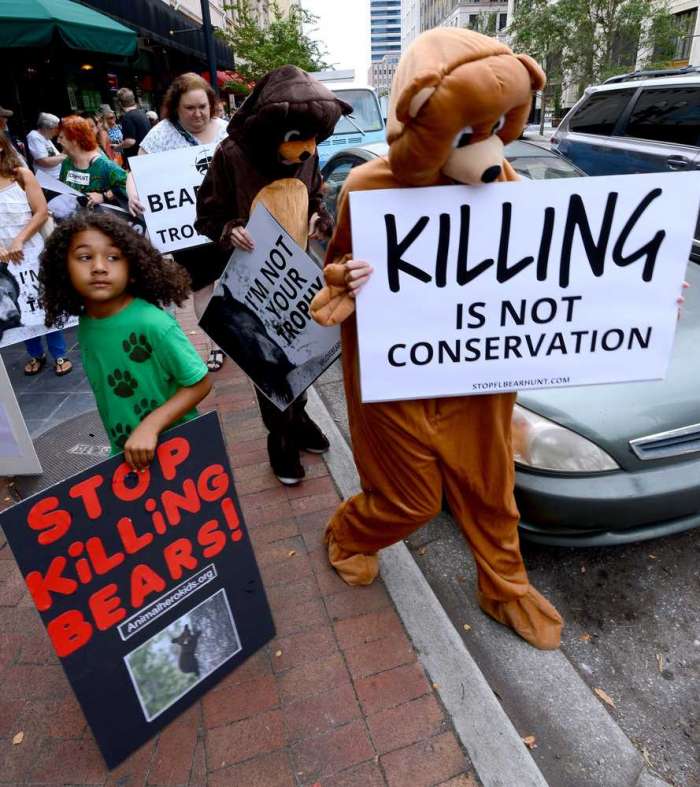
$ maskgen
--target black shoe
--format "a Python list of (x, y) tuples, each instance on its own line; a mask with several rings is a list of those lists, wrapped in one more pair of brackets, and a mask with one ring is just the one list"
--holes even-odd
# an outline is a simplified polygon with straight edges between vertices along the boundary
[(310, 453), (319, 454), (325, 453), (329, 449), (330, 443), (319, 427), (304, 413), (300, 421), (295, 427), (294, 432), (299, 448)]
[(289, 441), (269, 433), (267, 440), (268, 453), (273, 472), (281, 483), (287, 485), (295, 485), (301, 482), (305, 476), (305, 472), (300, 460), (298, 446)]

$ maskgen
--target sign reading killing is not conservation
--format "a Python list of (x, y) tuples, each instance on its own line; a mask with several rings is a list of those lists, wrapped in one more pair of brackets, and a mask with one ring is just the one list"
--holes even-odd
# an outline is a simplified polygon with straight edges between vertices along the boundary
[(263, 393), (281, 410), (286, 409), (338, 357), (340, 350), (340, 328), (323, 328), (312, 320), (310, 313), (310, 302), (323, 285), (322, 272), (314, 262), (292, 239), (260, 202), (252, 213), (247, 229), (256, 244), (252, 253), (236, 249), (216, 286), (212, 297), (200, 321), (200, 326), (243, 370)]
[(170, 151), (132, 157), (130, 163), (139, 198), (144, 207), (144, 217), (150, 240), (160, 252), (165, 253), (208, 243), (208, 238), (198, 234), (194, 228), (197, 192), (207, 171), (215, 150), (216, 144), (183, 147)]
[(47, 631), (109, 768), (113, 768), (275, 635), (274, 627), (250, 541), (242, 519), (217, 417), (213, 412), (171, 430), (162, 435), (154, 462), (143, 474), (131, 472), (120, 454), (20, 503), (0, 515), (0, 522)]
[(477, 187), (449, 186), (350, 193), (354, 258), (369, 261), (375, 270), (357, 302), (362, 397), (365, 402), (447, 396), (664, 378), (670, 357), (677, 318), (677, 306), (698, 215), (697, 173), (666, 173), (491, 184)]

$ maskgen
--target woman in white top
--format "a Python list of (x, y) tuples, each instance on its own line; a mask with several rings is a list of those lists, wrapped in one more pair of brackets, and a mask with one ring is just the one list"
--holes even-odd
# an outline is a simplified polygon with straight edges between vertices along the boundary
[(36, 129), (29, 132), (27, 136), (27, 145), (33, 159), (35, 172), (41, 171), (53, 177), (58, 179), (62, 163), (66, 156), (58, 151), (52, 140), (57, 136), (60, 119), (53, 114), (41, 112), (38, 117)]
[[(14, 312), (14, 324), (6, 327), (20, 327), (22, 323), (20, 286), (9, 264), (19, 265), (25, 260), (25, 251), (28, 257), (37, 259), (43, 248), (43, 240), (38, 231), (48, 218), (47, 204), (41, 188), (32, 172), (24, 166), (5, 135), (0, 134), (0, 274), (15, 292), (9, 295), (10, 304)], [(61, 330), (47, 334), (46, 339), (48, 348), (54, 360), (55, 375), (62, 376), (72, 371), (72, 362), (65, 357), (66, 343)], [(41, 337), (35, 337), (24, 342), (30, 357), (24, 368), (25, 375), (34, 375), (41, 371), (46, 362), (46, 356), (42, 347)]]
[[(195, 73), (185, 73), (176, 78), (170, 86), (165, 96), (161, 112), (162, 120), (154, 126), (141, 142), (139, 155), (162, 152), (195, 145), (218, 143), (227, 137), (227, 123), (214, 115), (216, 96), (208, 82)], [(199, 320), (207, 304), (215, 282), (225, 266), (228, 256), (219, 251), (215, 244), (211, 243), (173, 252), (174, 259), (189, 271), (192, 281), (195, 314)], [(139, 200), (131, 173), (127, 185), (130, 211), (135, 215), (143, 212), (143, 206)], [(218, 371), (223, 365), (225, 354), (212, 342), (207, 363), (209, 371)]]

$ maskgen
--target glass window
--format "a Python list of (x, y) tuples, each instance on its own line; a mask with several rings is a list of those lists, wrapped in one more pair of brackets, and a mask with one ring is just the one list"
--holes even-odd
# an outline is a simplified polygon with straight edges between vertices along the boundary
[(337, 200), (343, 185), (351, 169), (358, 164), (363, 163), (359, 158), (354, 157), (340, 158), (333, 164), (332, 168), (326, 170), (323, 187), (323, 202), (330, 215), (335, 219), (337, 207)]
[(610, 135), (617, 121), (627, 104), (635, 89), (629, 89), (606, 92), (598, 92), (591, 95), (574, 114), (569, 123), (570, 130), (576, 132), (603, 135)]
[(341, 99), (352, 105), (353, 111), (349, 118), (342, 116), (334, 128), (334, 134), (358, 132), (358, 126), (363, 132), (380, 131), (383, 125), (376, 98), (372, 91), (364, 89), (355, 90), (334, 90), (333, 92)]
[(700, 145), (700, 86), (688, 85), (663, 88), (651, 88), (643, 90), (636, 103), (625, 131), (625, 136), (695, 146)]
[(568, 162), (558, 157), (550, 155), (536, 156), (508, 157), (509, 161), (517, 173), (523, 177), (536, 180), (578, 177), (581, 173)]

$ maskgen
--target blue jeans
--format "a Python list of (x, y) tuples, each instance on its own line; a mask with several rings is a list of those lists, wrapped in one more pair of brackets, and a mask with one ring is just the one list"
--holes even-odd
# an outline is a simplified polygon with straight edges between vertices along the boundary
[[(66, 344), (64, 334), (62, 330), (58, 330), (45, 335), (47, 347), (50, 354), (54, 360), (65, 357), (66, 349)], [(31, 357), (36, 358), (42, 356), (44, 352), (42, 344), (42, 336), (29, 339), (24, 342), (27, 351)]]

